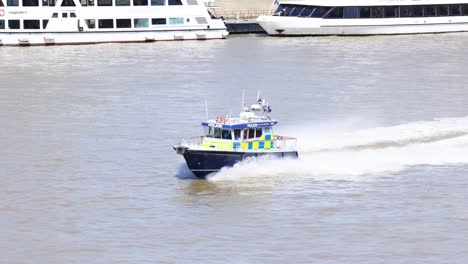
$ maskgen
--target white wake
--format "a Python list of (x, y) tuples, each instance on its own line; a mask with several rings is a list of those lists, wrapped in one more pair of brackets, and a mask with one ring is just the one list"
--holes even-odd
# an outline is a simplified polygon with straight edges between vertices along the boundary
[[(293, 178), (304, 177), (319, 180), (354, 180), (361, 175), (378, 175), (398, 172), (413, 166), (425, 165), (430, 166), (468, 164), (468, 117), (461, 118), (447, 118), (430, 121), (409, 123), (396, 126), (375, 128), (341, 132), (334, 130), (320, 129), (310, 126), (295, 134), (298, 138), (299, 159), (280, 159), (264, 158), (242, 162), (231, 168), (224, 168), (219, 172), (209, 177), (209, 181), (236, 180), (255, 177)], [(295, 132), (292, 128), (290, 132)]]

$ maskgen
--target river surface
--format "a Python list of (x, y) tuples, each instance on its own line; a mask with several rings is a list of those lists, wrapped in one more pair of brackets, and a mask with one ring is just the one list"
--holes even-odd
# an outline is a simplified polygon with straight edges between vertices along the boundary
[[(468, 34), (440, 34), (435, 35), (360, 37), (273, 38), (262, 36), (233, 36), (227, 40), (16, 48), (0, 47), (0, 263), (17, 263), (465, 263), (468, 258), (468, 40)], [(175, 154), (172, 147), (180, 138), (200, 135), (207, 98), (209, 116), (223, 116), (229, 113), (238, 114), (243, 88), (248, 100), (255, 100), (258, 89), (273, 107), (272, 115), (280, 121), (275, 132), (298, 137), (300, 160), (259, 160), (223, 170), (205, 180), (192, 180), (182, 157)]]

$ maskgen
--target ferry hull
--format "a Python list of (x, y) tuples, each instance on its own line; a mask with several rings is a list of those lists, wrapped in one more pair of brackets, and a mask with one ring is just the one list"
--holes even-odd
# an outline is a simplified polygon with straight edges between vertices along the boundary
[(224, 29), (212, 29), (210, 30), (196, 30), (174, 31), (145, 31), (123, 32), (64, 32), (58, 33), (32, 32), (28, 33), (20, 32), (17, 33), (9, 32), (0, 33), (0, 46), (34, 46), (87, 44), (110, 43), (123, 43), (146, 42), (182, 40), (199, 40), (222, 39), (226, 38), (229, 33)]
[(186, 161), (188, 167), (197, 178), (204, 179), (209, 174), (220, 171), (224, 167), (232, 167), (237, 163), (246, 159), (269, 155), (270, 156), (280, 158), (298, 158), (298, 152), (294, 150), (278, 152), (249, 152), (227, 151), (211, 151), (189, 150), (188, 149), (180, 150), (176, 149), (176, 151), (183, 156)]
[(261, 16), (256, 20), (259, 24), (269, 35), (276, 36), (324, 36), (328, 35), (347, 36), (372, 35), (421, 34), (463, 32), (468, 31), (468, 17), (463, 17), (411, 18), (367, 19), (369, 20), (361, 19), (359, 22), (358, 19), (339, 19), (305, 18), (293, 17), (271, 16)]

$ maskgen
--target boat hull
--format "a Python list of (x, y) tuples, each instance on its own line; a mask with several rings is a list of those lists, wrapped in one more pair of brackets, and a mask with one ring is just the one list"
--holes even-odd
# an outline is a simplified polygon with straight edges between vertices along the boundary
[(276, 16), (261, 16), (256, 20), (259, 24), (269, 35), (276, 36), (324, 36), (328, 35), (347, 36), (372, 35), (418, 34), (439, 33), (462, 32), (468, 31), (468, 17), (440, 17), (430, 18), (426, 17), (418, 18), (399, 18), (377, 19), (331, 19), (290, 17)]
[(202, 179), (206, 177), (209, 174), (220, 171), (224, 167), (232, 167), (237, 163), (247, 159), (263, 156), (269, 156), (279, 158), (298, 158), (298, 152), (294, 150), (269, 152), (261, 151), (263, 152), (250, 152), (228, 151), (213, 151), (191, 150), (184, 150), (183, 153), (178, 153), (183, 155), (188, 167), (195, 176)]

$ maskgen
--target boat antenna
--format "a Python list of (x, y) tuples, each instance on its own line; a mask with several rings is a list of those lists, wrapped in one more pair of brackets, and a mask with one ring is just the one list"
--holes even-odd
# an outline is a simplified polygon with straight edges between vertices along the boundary
[(206, 97), (205, 99), (205, 112), (206, 120), (208, 120), (208, 102)]
[(257, 99), (257, 103), (259, 101), (260, 97), (260, 90), (258, 90)]

